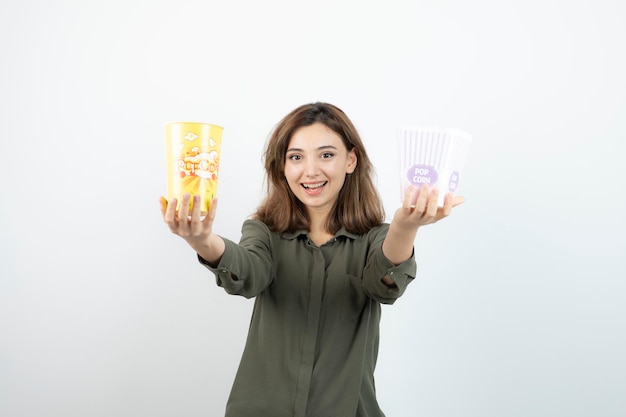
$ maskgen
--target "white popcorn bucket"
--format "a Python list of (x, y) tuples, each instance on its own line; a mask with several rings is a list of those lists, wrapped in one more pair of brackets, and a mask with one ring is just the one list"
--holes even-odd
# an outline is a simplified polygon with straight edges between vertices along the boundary
[(401, 201), (404, 201), (404, 195), (408, 187), (412, 185), (419, 187), (426, 184), (433, 188), (438, 188), (439, 192), (438, 206), (443, 206), (445, 195), (449, 193), (457, 193), (469, 150), (472, 138), (469, 134), (458, 129), (442, 127), (424, 126), (400, 126), (398, 136), (399, 170), (400, 171)]

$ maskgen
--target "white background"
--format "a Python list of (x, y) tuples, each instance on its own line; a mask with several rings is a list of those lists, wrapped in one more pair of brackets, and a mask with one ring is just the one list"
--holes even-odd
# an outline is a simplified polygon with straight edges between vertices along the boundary
[(626, 131), (625, 2), (606, 0), (497, 0), (327, 1), (3, 0), (0, 4), (0, 415), (4, 417), (221, 416), (245, 340), (252, 301), (224, 294), (182, 239), (171, 234), (161, 220), (157, 200), (165, 191), (164, 122), (174, 120), (206, 121), (224, 126), (217, 232), (237, 241), (242, 221), (255, 209), (263, 193), (262, 148), (274, 123), (298, 105), (321, 99), (343, 108), (358, 127), (377, 170), (377, 181), (389, 217), (399, 204), (395, 147), (396, 127), (404, 123), (452, 126), (472, 133), (474, 140), (460, 190), (468, 200), (445, 221), (420, 231), (416, 244), (420, 273), (403, 298), (383, 311), (381, 348), (376, 376), (379, 400), (388, 417), (508, 416), (626, 416), (626, 304), (624, 158)]

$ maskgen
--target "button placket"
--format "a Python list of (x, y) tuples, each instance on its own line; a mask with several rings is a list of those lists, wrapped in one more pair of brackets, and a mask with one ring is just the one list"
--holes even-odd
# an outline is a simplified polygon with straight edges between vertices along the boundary
[(294, 412), (294, 416), (305, 416), (307, 407), (309, 389), (313, 370), (314, 357), (321, 311), (325, 269), (325, 261), (321, 250), (315, 246), (312, 255), (314, 259), (314, 266), (311, 275), (306, 327), (304, 336), (296, 394)]

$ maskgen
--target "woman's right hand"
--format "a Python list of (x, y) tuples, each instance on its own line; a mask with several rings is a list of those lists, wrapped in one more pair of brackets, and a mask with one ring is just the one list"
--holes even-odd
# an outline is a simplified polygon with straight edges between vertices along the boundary
[(217, 207), (217, 199), (213, 199), (209, 211), (204, 218), (201, 218), (201, 199), (200, 195), (194, 195), (193, 200), (193, 204), (191, 213), (189, 213), (189, 204), (191, 197), (190, 193), (185, 193), (182, 198), (180, 206), (180, 210), (176, 210), (178, 203), (177, 199), (173, 199), (169, 202), (163, 197), (160, 198), (160, 206), (164, 221), (167, 225), (171, 232), (183, 238), (202, 258), (211, 263), (218, 263), (224, 251), (224, 244), (223, 240), (212, 232), (213, 223), (216, 215)]

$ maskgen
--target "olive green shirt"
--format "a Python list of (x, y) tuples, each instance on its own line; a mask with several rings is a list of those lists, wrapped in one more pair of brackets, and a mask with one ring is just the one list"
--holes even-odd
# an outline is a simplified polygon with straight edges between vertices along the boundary
[[(246, 344), (226, 408), (226, 417), (384, 417), (376, 400), (374, 376), (378, 350), (381, 303), (391, 304), (401, 295), (415, 276), (416, 264), (413, 256), (398, 266), (393, 264), (382, 254), (382, 244), (390, 225), (384, 224), (362, 235), (351, 234), (342, 229), (330, 240), (319, 248), (310, 240), (306, 231), (280, 234), (271, 232), (265, 224), (256, 220), (246, 220), (242, 227), (242, 235), (239, 245), (225, 238), (226, 249), (217, 267), (213, 268), (199, 256), (199, 261), (215, 273), (217, 284), (230, 293), (250, 298), (256, 297)], [(391, 277), (397, 285), (389, 287), (381, 281), (384, 275)]]

